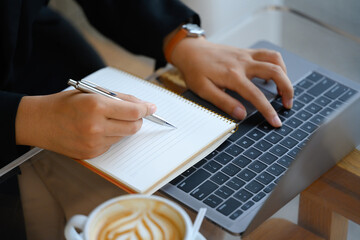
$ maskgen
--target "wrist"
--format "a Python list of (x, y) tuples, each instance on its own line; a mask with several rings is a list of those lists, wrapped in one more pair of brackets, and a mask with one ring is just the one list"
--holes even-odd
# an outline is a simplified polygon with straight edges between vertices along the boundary
[(41, 144), (38, 139), (42, 139), (40, 129), (38, 129), (38, 126), (41, 125), (41, 118), (44, 117), (42, 113), (43, 106), (42, 102), (44, 97), (42, 96), (26, 96), (22, 98), (18, 107), (15, 123), (15, 131), (16, 143), (17, 145), (40, 146)]
[(182, 41), (187, 38), (204, 38), (205, 34), (204, 30), (199, 27), (198, 25), (194, 24), (185, 24), (183, 25), (172, 32), (165, 38), (164, 43), (164, 53), (166, 60), (170, 63), (172, 63), (172, 56), (175, 49), (181, 41)]

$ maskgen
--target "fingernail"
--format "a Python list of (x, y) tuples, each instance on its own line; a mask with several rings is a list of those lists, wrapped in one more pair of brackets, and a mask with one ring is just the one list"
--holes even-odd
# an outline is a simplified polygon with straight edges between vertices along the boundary
[(238, 119), (244, 119), (246, 116), (246, 112), (243, 108), (239, 107), (236, 107), (233, 111), (233, 112), (232, 116)]
[(292, 108), (293, 104), (293, 99), (291, 98), (289, 99), (284, 99), (284, 103), (285, 107), (289, 109)]
[(154, 114), (156, 112), (157, 108), (155, 104), (150, 104), (150, 115)]
[(277, 115), (273, 117), (271, 121), (271, 125), (275, 127), (281, 127), (282, 125), (282, 123), (279, 117)]

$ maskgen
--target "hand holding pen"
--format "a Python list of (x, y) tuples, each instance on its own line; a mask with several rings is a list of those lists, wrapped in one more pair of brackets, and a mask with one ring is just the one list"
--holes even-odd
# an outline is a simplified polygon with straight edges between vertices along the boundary
[[(69, 79), (68, 84), (69, 85), (81, 91), (88, 93), (96, 93), (113, 99), (122, 101), (122, 99), (118, 97), (116, 93), (115, 92), (99, 86), (89, 81), (84, 80), (80, 81), (76, 81), (71, 79)], [(175, 126), (171, 124), (167, 121), (159, 116), (155, 115), (157, 114), (151, 114), (153, 115), (146, 116), (145, 119), (149, 119), (148, 120), (161, 125), (170, 127), (175, 128), (177, 128)]]

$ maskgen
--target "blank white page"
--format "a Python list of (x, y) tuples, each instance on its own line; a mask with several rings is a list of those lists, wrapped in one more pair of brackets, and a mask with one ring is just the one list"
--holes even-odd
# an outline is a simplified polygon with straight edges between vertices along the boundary
[(145, 192), (166, 177), (180, 166), (189, 161), (202, 151), (236, 127), (234, 123), (199, 106), (175, 94), (156, 85), (143, 80), (121, 71), (111, 68), (104, 68), (92, 74), (84, 79), (114, 91), (133, 95), (140, 99), (156, 104), (157, 108), (156, 114), (177, 127), (176, 129), (160, 125), (144, 119), (142, 127), (136, 134), (122, 139), (111, 147), (107, 152), (98, 157), (86, 161), (97, 168), (131, 188), (138, 192)]

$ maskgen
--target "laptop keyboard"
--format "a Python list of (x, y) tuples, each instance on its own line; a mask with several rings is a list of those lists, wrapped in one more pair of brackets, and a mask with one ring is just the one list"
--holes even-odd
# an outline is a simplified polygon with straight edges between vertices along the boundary
[(314, 71), (294, 87), (294, 100), (292, 109), (283, 109), (280, 97), (271, 102), (283, 123), (283, 127), (275, 129), (267, 123), (258, 111), (249, 117), (239, 125), (237, 131), (233, 134), (220, 146), (206, 157), (169, 183), (187, 194), (232, 220), (236, 219), (250, 209), (256, 203), (268, 195), (272, 190), (298, 153), (305, 145), (309, 137), (328, 116), (350, 98), (357, 93), (355, 90), (340, 84)]

